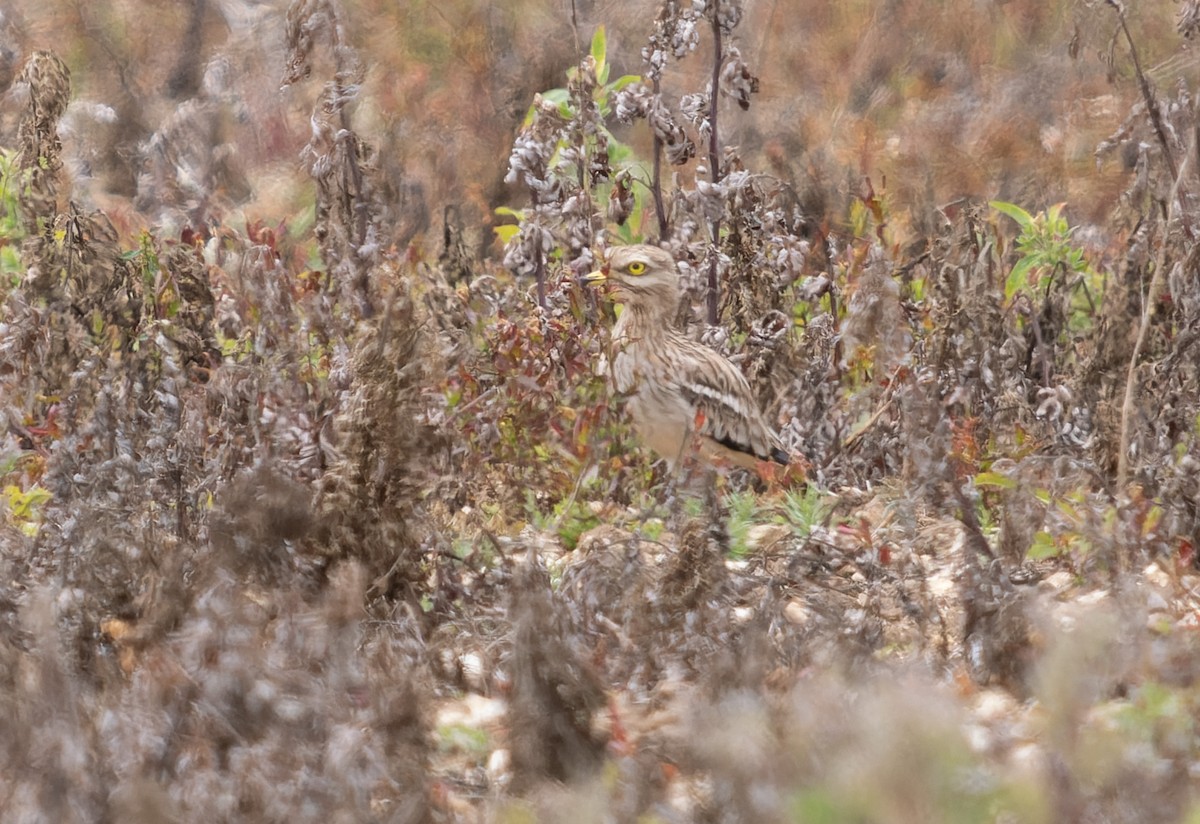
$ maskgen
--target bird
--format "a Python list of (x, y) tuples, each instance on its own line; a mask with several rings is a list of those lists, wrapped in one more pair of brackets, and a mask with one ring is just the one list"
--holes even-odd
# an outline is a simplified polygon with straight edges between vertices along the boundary
[(637, 434), (642, 443), (674, 467), (696, 447), (702, 462), (719, 467), (733, 466), (754, 470), (760, 462), (790, 463), (777, 434), (767, 423), (742, 372), (721, 354), (675, 330), (672, 322), (681, 298), (678, 268), (670, 252), (654, 246), (641, 244), (609, 248), (601, 268), (584, 276), (584, 282), (606, 285), (609, 298), (624, 306), (611, 333), (608, 366), (610, 384), (617, 394), (624, 396)]

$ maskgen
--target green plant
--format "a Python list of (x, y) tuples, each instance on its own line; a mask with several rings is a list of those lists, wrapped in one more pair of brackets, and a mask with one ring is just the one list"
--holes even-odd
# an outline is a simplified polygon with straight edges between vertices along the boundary
[(751, 550), (749, 539), (752, 528), (758, 521), (760, 511), (757, 495), (751, 491), (734, 492), (725, 499), (729, 510), (727, 526), (730, 544), (730, 556), (740, 559), (749, 554)]
[(21, 174), (15, 163), (15, 157), (12, 151), (0, 149), (0, 290), (6, 291), (17, 286), (20, 282), (24, 268), (21, 263), (20, 254), (21, 241), (25, 236), (25, 228), (20, 214), (19, 193)]
[(15, 485), (7, 485), (0, 492), (0, 497), (8, 511), (8, 519), (28, 536), (36, 536), (41, 523), (41, 510), (52, 496), (48, 490), (36, 485), (25, 491)]
[[(517, 221), (494, 229), (506, 248), (505, 263), (519, 274), (532, 275), (537, 283), (539, 305), (546, 306), (547, 263), (555, 261), (591, 266), (592, 247), (599, 225), (597, 204), (608, 202), (608, 214), (615, 224), (624, 224), (632, 214), (638, 227), (643, 211), (642, 198), (631, 182), (635, 176), (644, 177), (643, 165), (634, 159), (632, 151), (613, 137), (606, 124), (613, 112), (614, 97), (624, 88), (640, 81), (638, 75), (626, 75), (610, 82), (605, 29), (601, 25), (594, 34), (589, 54), (567, 73), (567, 86), (545, 91), (536, 96), (512, 149), (506, 181), (525, 185), (531, 204), (525, 209), (498, 208), (496, 214)], [(633, 228), (626, 232), (626, 241), (641, 237)]]
[(600, 520), (585, 501), (574, 495), (559, 501), (552, 507), (549, 515), (543, 513), (535, 494), (530, 489), (526, 497), (526, 509), (530, 522), (540, 530), (551, 532), (558, 537), (564, 547), (569, 550), (575, 549), (581, 536), (599, 524)]
[(779, 507), (781, 511), (780, 518), (786, 523), (790, 525), (802, 536), (808, 535), (814, 527), (823, 524), (828, 518), (832, 510), (831, 503), (825, 493), (813, 486), (808, 486), (803, 489), (786, 491)]
[(596, 499), (621, 505), (636, 504), (656, 477), (649, 461), (635, 447), (629, 425), (614, 403), (597, 360), (603, 346), (603, 325), (597, 322), (593, 297), (568, 281), (553, 284), (545, 312), (530, 311), (526, 287), (503, 274), (497, 279), (496, 310), (490, 310), (467, 295), (448, 295), (447, 311), (472, 342), (462, 350), (463, 358), (438, 386), (448, 422), (465, 444), (457, 470), (477, 480), (470, 491), (477, 512), (486, 516), (487, 529), (505, 532), (528, 523), (555, 534), (570, 548), (597, 521), (588, 504)]
[(444, 752), (457, 752), (481, 761), (493, 749), (488, 734), (485, 730), (462, 723), (452, 723), (437, 727), (436, 732), (438, 748)]
[(1084, 533), (1084, 521), (1087, 513), (1085, 497), (1080, 493), (1071, 493), (1056, 499), (1048, 490), (1039, 489), (1034, 492), (1037, 501), (1050, 508), (1060, 528), (1038, 530), (1033, 537), (1032, 543), (1026, 552), (1026, 558), (1036, 560), (1060, 556), (1085, 556), (1093, 550)]
[(1082, 249), (1072, 241), (1073, 230), (1063, 213), (1064, 203), (1055, 204), (1034, 216), (1016, 204), (1000, 201), (990, 201), (991, 207), (1014, 220), (1021, 229), (1015, 243), (1019, 258), (1007, 276), (1005, 283), (1005, 301), (1010, 302), (1020, 293), (1035, 295), (1049, 293), (1056, 276), (1062, 273), (1067, 284), (1075, 292), (1080, 292), (1087, 305), (1072, 305), (1071, 319), (1076, 320), (1077, 313), (1086, 310), (1088, 318), (1095, 311), (1091, 294), (1098, 286), (1098, 275), (1087, 260)]

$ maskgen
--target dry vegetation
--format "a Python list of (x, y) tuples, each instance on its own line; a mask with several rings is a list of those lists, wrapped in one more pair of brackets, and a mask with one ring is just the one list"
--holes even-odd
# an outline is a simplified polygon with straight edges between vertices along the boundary
[[(1200, 820), (1200, 505), (1200, 112), (1195, 98), (1197, 3), (744, 2), (197, 0), (179, 4), (47, 2), (0, 7), (0, 819), (11, 821), (1171, 822)], [(661, 241), (677, 255), (690, 293), (679, 322), (743, 367), (794, 457), (794, 470), (771, 477), (669, 479), (636, 445), (597, 368), (612, 310), (577, 282), (606, 243)]]

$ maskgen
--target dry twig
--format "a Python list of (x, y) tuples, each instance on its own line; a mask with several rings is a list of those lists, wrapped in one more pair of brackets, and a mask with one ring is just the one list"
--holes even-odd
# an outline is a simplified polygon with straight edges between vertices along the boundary
[(1167, 200), (1164, 224), (1164, 235), (1159, 248), (1152, 279), (1144, 297), (1142, 317), (1128, 368), (1121, 415), (1116, 486), (1123, 489), (1128, 479), (1131, 424), (1135, 403), (1136, 370), (1158, 303), (1158, 298), (1165, 282), (1166, 259), (1168, 244), (1165, 234), (1169, 227), (1174, 213), (1181, 182), (1187, 171), (1196, 148), (1194, 139), (1176, 175)]

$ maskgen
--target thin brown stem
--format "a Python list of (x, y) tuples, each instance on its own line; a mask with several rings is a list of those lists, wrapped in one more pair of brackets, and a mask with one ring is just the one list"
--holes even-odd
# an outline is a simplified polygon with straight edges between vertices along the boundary
[(570, 6), (571, 10), (571, 24), (573, 33), (575, 50), (576, 54), (582, 56), (581, 39), (579, 33), (578, 12), (575, 0), (571, 0)]
[(535, 236), (534, 241), (535, 274), (537, 299), (539, 308), (546, 309), (545, 266), (545, 255), (542, 247), (540, 230)]
[(1175, 177), (1167, 202), (1160, 245), (1151, 281), (1145, 295), (1141, 321), (1127, 371), (1125, 390), (1121, 412), (1117, 470), (1117, 486), (1119, 490), (1127, 484), (1129, 471), (1129, 455), (1132, 421), (1136, 405), (1134, 396), (1137, 384), (1137, 367), (1148, 336), (1149, 329), (1159, 303), (1159, 294), (1164, 285), (1168, 242), (1167, 236), (1181, 182), (1196, 148), (1193, 140), (1193, 146), (1185, 155), (1183, 163)]
[(718, 109), (720, 74), (723, 57), (722, 35), (719, 19), (719, 0), (714, 0), (712, 13), (713, 51), (713, 62), (710, 95), (710, 108), (708, 121), (710, 129), (709, 140), (709, 151), (710, 179), (715, 183), (720, 180), (719, 162)]
[(1161, 112), (1148, 80), (1143, 71), (1133, 39), (1127, 25), (1124, 6), (1119, 0), (1107, 0), (1115, 10), (1123, 33), (1129, 48), (1141, 92), (1147, 107), (1147, 111), (1164, 154), (1165, 159), (1172, 178), (1178, 182), (1178, 170), (1166, 134)]
[[(653, 142), (652, 192), (659, 229), (659, 240), (665, 240), (669, 233), (669, 224), (663, 199), (661, 178), (662, 172), (662, 165), (663, 143), (661, 137), (655, 131)], [(656, 74), (653, 78), (653, 92), (656, 100), (660, 100), (660, 78)]]
[[(720, 180), (720, 147), (718, 131), (718, 108), (720, 75), (723, 58), (723, 48), (720, 21), (720, 0), (713, 0), (711, 11), (711, 21), (713, 37), (713, 63), (710, 92), (709, 129), (709, 178), (715, 186)], [(712, 220), (710, 228), (713, 253), (711, 257), (708, 275), (706, 303), (708, 324), (714, 325), (718, 324), (720, 299), (719, 278), (719, 257), (721, 221), (719, 217)]]
[(707, 322), (714, 327), (719, 322), (719, 300), (720, 296), (719, 281), (719, 241), (721, 225), (721, 221), (718, 217), (711, 222), (710, 229), (712, 240), (712, 250), (707, 281), (706, 307), (707, 311)]

